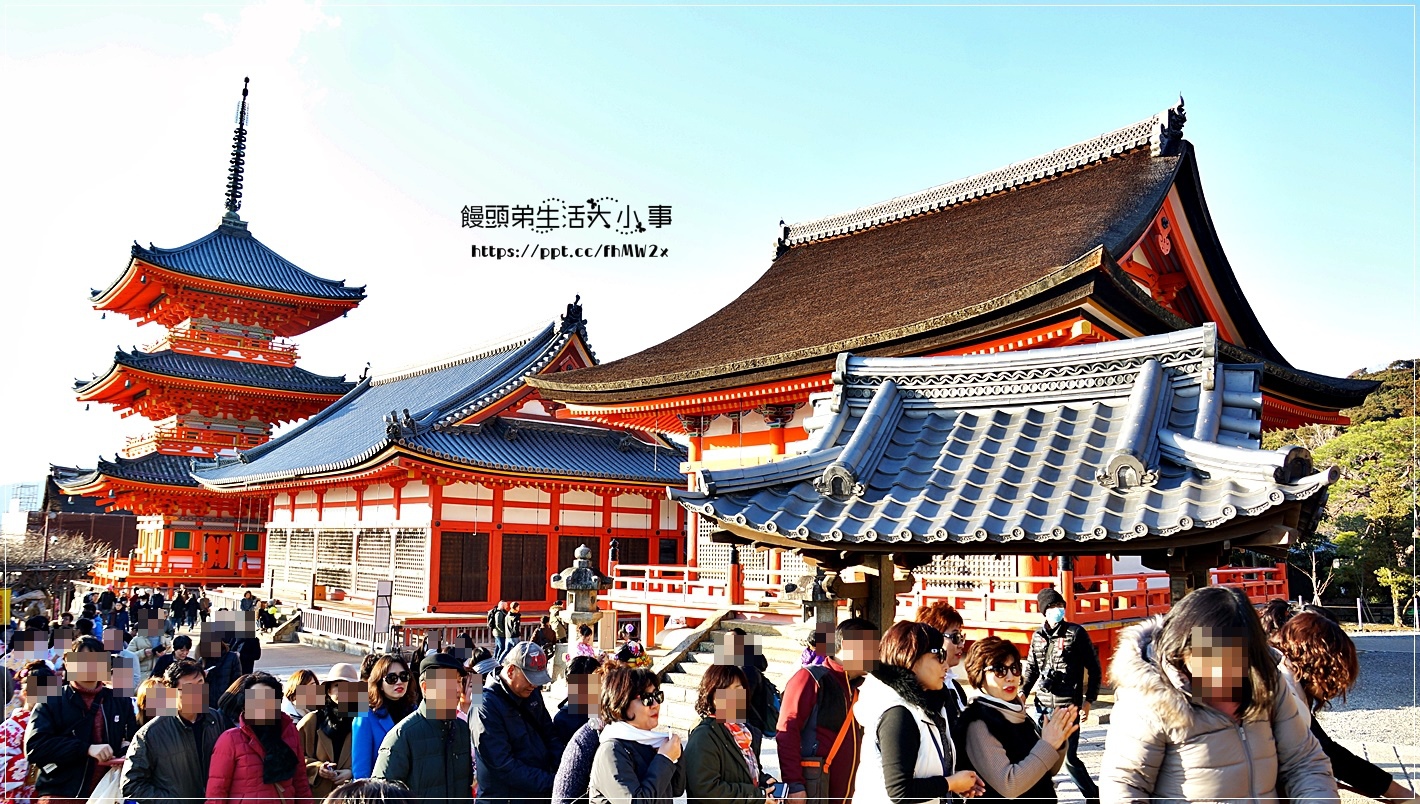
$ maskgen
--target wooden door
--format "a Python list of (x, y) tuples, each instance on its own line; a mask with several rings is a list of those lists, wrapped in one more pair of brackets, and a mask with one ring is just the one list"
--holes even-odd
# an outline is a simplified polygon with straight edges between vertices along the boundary
[(438, 598), (441, 603), (486, 601), (488, 597), (489, 554), (489, 535), (482, 533), (454, 532), (441, 532), (440, 537), (440, 556), (438, 582)]
[(548, 569), (547, 536), (538, 534), (516, 534), (504, 533), (502, 537), (502, 553), (500, 583), (500, 599), (508, 601), (542, 601), (548, 597), (550, 573)]

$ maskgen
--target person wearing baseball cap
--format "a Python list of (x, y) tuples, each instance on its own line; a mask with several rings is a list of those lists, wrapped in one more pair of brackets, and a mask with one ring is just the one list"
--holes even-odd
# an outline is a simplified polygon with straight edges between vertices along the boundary
[(551, 682), (548, 655), (534, 642), (518, 642), (508, 649), (498, 673), (486, 687), (478, 708), (471, 719), (475, 744), (479, 804), (510, 804), (531, 799), (550, 799), (554, 778), (564, 746), (556, 741), (551, 719), (540, 692), (541, 687)]
[(423, 699), (416, 710), (393, 727), (382, 742), (373, 770), (373, 779), (401, 782), (409, 789), (411, 798), (424, 804), (451, 804), (468, 801), (472, 783), (470, 734), (468, 724), (457, 717), (465, 670), (460, 662), (451, 655), (441, 653), (425, 658), (419, 665), (419, 681)]

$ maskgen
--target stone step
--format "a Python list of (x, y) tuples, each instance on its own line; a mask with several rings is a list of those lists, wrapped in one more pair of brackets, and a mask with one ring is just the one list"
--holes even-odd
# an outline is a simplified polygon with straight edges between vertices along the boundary
[[(764, 656), (772, 663), (776, 662), (797, 665), (803, 650), (802, 645), (790, 645), (775, 639), (774, 641), (765, 641), (755, 646), (756, 652)], [(703, 641), (697, 647), (693, 655), (704, 655), (713, 656), (715, 648), (715, 643), (711, 641)]]

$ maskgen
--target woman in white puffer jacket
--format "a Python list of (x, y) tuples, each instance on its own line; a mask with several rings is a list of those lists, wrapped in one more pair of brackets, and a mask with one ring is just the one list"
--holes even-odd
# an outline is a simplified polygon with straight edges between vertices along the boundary
[(1102, 802), (1273, 802), (1287, 799), (1317, 804), (1339, 801), (1331, 765), (1281, 678), (1256, 613), (1246, 596), (1234, 589), (1213, 587), (1197, 590), (1180, 601), (1169, 614), (1129, 628), (1122, 634), (1109, 672), (1116, 691), (1100, 777)]
[(948, 733), (945, 712), (941, 709), (944, 698), (928, 693), (943, 689), (948, 668), (943, 634), (920, 623), (900, 621), (883, 635), (879, 665), (864, 680), (852, 713), (865, 732), (853, 792), (853, 804), (902, 804), (949, 798), (951, 794), (971, 797), (984, 793), (984, 785), (973, 771), (954, 772), (957, 752)]

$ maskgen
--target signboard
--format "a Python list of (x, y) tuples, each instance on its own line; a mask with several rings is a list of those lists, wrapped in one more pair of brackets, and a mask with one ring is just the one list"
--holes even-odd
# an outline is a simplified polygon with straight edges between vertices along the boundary
[(374, 606), (374, 628), (376, 647), (387, 646), (391, 623), (391, 612), (393, 580), (378, 580)]

